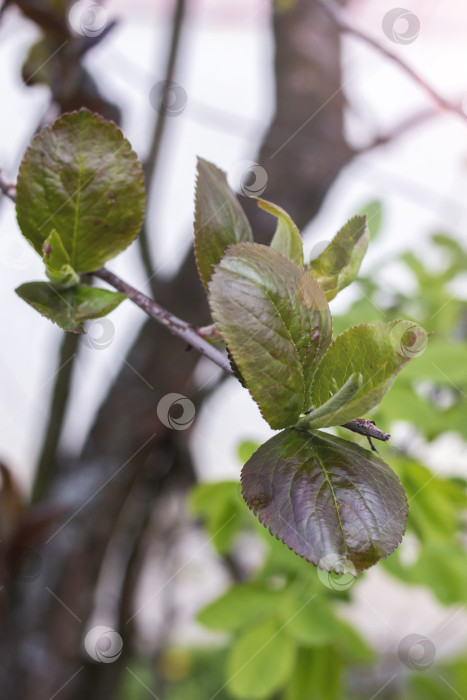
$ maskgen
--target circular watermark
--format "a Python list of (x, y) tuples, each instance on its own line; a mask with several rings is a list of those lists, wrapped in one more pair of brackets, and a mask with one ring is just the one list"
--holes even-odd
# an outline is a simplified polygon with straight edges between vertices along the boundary
[(15, 551), (9, 562), (9, 570), (12, 577), (17, 580), (27, 583), (32, 581), (38, 578), (42, 570), (43, 564), (42, 556), (35, 549), (28, 547), (18, 547)]
[(193, 402), (185, 396), (177, 393), (169, 393), (162, 397), (159, 402), (157, 408), (157, 415), (162, 424), (169, 428), (177, 430), (184, 430), (190, 427), (194, 420), (196, 411)]
[(405, 45), (412, 43), (417, 39), (420, 31), (420, 20), (414, 13), (404, 8), (393, 8), (384, 15), (382, 22), (382, 30), (386, 37), (394, 43)]
[(20, 270), (24, 269), (30, 266), (35, 256), (35, 252), (32, 246), (27, 242), (25, 238), (17, 234), (8, 234), (0, 240), (0, 261), (7, 267)]
[(433, 663), (436, 657), (436, 650), (435, 646), (431, 640), (424, 636), (419, 634), (410, 634), (402, 639), (398, 646), (397, 654), (401, 662), (410, 669), (422, 671), (428, 669)]
[(244, 160), (237, 163), (230, 169), (229, 178), (234, 189), (240, 194), (247, 197), (256, 196), (260, 196), (266, 188), (268, 179), (267, 171), (255, 161)]
[(123, 650), (123, 640), (119, 633), (107, 626), (97, 626), (90, 629), (85, 638), (84, 645), (87, 653), (93, 660), (102, 663), (112, 663), (118, 660)]
[(87, 333), (82, 338), (82, 342), (84, 346), (93, 349), (104, 350), (112, 344), (115, 336), (115, 325), (107, 318), (93, 320), (87, 327)]
[(407, 327), (407, 322), (401, 320), (395, 324), (390, 333), (390, 342), (398, 354), (409, 359), (420, 356), (425, 350), (428, 342), (428, 335), (422, 327), (415, 323)]
[(154, 110), (164, 117), (176, 117), (183, 113), (187, 105), (188, 99), (186, 90), (179, 84), (173, 81), (164, 80), (157, 83), (152, 87), (149, 96), (150, 103)]
[(356, 569), (352, 561), (342, 555), (336, 554), (328, 554), (319, 561), (318, 568), (318, 577), (323, 584), (328, 588), (335, 591), (343, 591), (349, 589), (355, 581), (357, 574)]
[(345, 247), (334, 241), (328, 241), (324, 240), (315, 244), (311, 250), (310, 255), (310, 261), (318, 270), (320, 275), (324, 277), (331, 277), (336, 275), (348, 264), (349, 254)]
[(77, 0), (71, 7), (68, 13), (68, 22), (70, 27), (75, 34), (88, 37), (94, 37), (100, 35), (106, 27), (108, 22), (107, 12), (103, 6), (90, 0)]

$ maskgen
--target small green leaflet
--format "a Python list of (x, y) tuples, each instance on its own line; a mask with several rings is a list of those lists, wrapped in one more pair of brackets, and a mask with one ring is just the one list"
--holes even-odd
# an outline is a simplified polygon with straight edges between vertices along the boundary
[(329, 244), (317, 257), (310, 261), (309, 268), (325, 292), (328, 301), (334, 298), (338, 292), (350, 284), (356, 277), (369, 243), (369, 234), (366, 216), (355, 216), (346, 223)]
[(261, 208), (277, 218), (277, 225), (275, 233), (270, 246), (292, 260), (302, 267), (304, 266), (303, 243), (300, 233), (296, 225), (288, 214), (279, 206), (260, 198), (257, 198), (258, 204)]
[(73, 286), (67, 289), (58, 288), (49, 283), (43, 282), (32, 282), (21, 285), (15, 292), (25, 301), (42, 314), (58, 325), (65, 331), (84, 334), (84, 321), (99, 318), (109, 313), (119, 305), (126, 297), (125, 295), (103, 289), (79, 285)]

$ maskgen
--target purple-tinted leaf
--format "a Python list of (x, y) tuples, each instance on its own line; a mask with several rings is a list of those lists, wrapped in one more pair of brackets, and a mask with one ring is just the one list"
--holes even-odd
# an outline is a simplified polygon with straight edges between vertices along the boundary
[(274, 429), (294, 425), (301, 413), (311, 406), (310, 391), (314, 372), (331, 339), (331, 316), (324, 293), (311, 274), (277, 251), (262, 245), (245, 243), (231, 246), (217, 267), (209, 288), (212, 314), (245, 383), (265, 418)]
[(195, 199), (195, 213), (194, 228), (195, 250), (198, 269), (203, 284), (207, 290), (215, 265), (219, 262), (227, 247), (231, 244), (253, 240), (251, 229), (247, 218), (236, 197), (228, 185), (225, 173), (212, 164), (202, 159), (198, 159), (198, 174)]
[(407, 499), (398, 478), (388, 465), (373, 453), (345, 440), (317, 431), (307, 433), (292, 428), (283, 431), (261, 446), (245, 465), (242, 471), (242, 493), (248, 505), (262, 523), (291, 549), (322, 569), (355, 575), (388, 555), (397, 547), (404, 533), (408, 511)]

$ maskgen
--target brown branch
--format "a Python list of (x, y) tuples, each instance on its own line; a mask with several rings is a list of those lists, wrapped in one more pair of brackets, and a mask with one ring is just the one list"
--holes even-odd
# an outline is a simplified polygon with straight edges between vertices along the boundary
[(16, 201), (16, 186), (5, 179), (1, 171), (0, 172), (0, 190), (3, 194), (14, 202)]
[(229, 374), (233, 376), (234, 374), (227, 357), (201, 337), (195, 328), (159, 305), (143, 293), (137, 290), (104, 267), (92, 273), (97, 277), (105, 281), (119, 291), (125, 294), (149, 316), (166, 327), (173, 334), (184, 340), (189, 346), (194, 348), (207, 357)]
[(335, 5), (332, 0), (315, 0), (316, 4), (333, 20), (336, 26), (341, 32), (349, 34), (363, 41), (376, 50), (384, 55), (398, 65), (400, 69), (406, 73), (411, 79), (417, 83), (440, 109), (451, 112), (467, 121), (467, 115), (463, 112), (461, 103), (456, 104), (451, 102), (443, 97), (423, 78), (413, 69), (398, 56), (382, 45), (365, 32), (355, 27), (342, 18), (339, 7)]
[(376, 136), (371, 142), (355, 151), (355, 155), (362, 155), (380, 146), (386, 145), (401, 137), (407, 132), (440, 115), (436, 110), (428, 109), (412, 114), (406, 119), (403, 120), (394, 128), (390, 132)]
[[(97, 277), (108, 283), (116, 289), (126, 295), (148, 315), (154, 320), (166, 326), (169, 331), (182, 339), (216, 364), (228, 374), (234, 377), (234, 374), (227, 357), (205, 340), (207, 327), (197, 329), (166, 310), (143, 293), (137, 290), (104, 267), (92, 273)], [(386, 442), (391, 436), (378, 428), (372, 420), (358, 418), (347, 423), (342, 426), (354, 432)]]
[(362, 418), (357, 418), (341, 426), (354, 432), (368, 437), (369, 438), (374, 438), (383, 441), (388, 441), (390, 438), (390, 434), (385, 433), (375, 425), (374, 421)]

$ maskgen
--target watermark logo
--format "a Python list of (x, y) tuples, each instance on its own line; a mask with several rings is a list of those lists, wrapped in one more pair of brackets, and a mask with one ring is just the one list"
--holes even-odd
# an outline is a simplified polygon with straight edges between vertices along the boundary
[(100, 35), (106, 27), (108, 22), (107, 12), (102, 5), (95, 3), (90, 0), (79, 0), (71, 6), (68, 15), (68, 22), (70, 27), (75, 34), (87, 37), (94, 37)]
[(173, 81), (164, 80), (157, 83), (153, 86), (149, 94), (149, 101), (154, 110), (164, 117), (176, 117), (183, 113), (187, 105), (188, 99), (186, 90), (179, 84)]
[(328, 588), (335, 591), (343, 591), (349, 589), (355, 581), (357, 574), (356, 569), (352, 561), (342, 555), (331, 553), (322, 558), (319, 562), (319, 567), (317, 571), (319, 580)]
[(32, 246), (21, 236), (17, 234), (8, 234), (0, 240), (0, 261), (7, 267), (15, 269), (22, 270), (30, 266), (35, 256), (35, 252)]
[(95, 661), (102, 663), (112, 663), (118, 660), (123, 650), (123, 641), (121, 636), (116, 631), (109, 627), (105, 626), (95, 626), (86, 635), (84, 642), (85, 649), (90, 657)]
[(232, 186), (239, 194), (249, 197), (254, 196), (260, 196), (266, 188), (268, 179), (267, 171), (255, 161), (244, 160), (236, 163), (229, 173)]
[(401, 662), (410, 669), (422, 671), (428, 669), (433, 663), (436, 657), (436, 649), (432, 641), (423, 635), (417, 634), (410, 634), (402, 639), (398, 647), (397, 653)]
[(84, 346), (93, 349), (104, 350), (112, 344), (115, 336), (115, 325), (107, 318), (100, 319), (97, 319), (89, 323), (87, 327), (87, 333), (82, 338), (82, 342)]
[(406, 9), (402, 8), (393, 8), (384, 15), (382, 22), (382, 28), (386, 37), (394, 43), (405, 45), (412, 43), (417, 39), (420, 31), (420, 21), (417, 15)]
[(404, 357), (411, 359), (420, 356), (425, 350), (428, 342), (428, 338), (424, 329), (415, 323), (408, 328), (405, 321), (400, 321), (395, 324), (390, 333), (390, 342), (398, 354)]
[(20, 547), (16, 549), (9, 563), (9, 567), (12, 577), (19, 581), (28, 583), (38, 578), (42, 570), (43, 562), (41, 555), (36, 550), (29, 547)]
[(176, 393), (169, 393), (160, 399), (157, 408), (157, 415), (162, 424), (169, 428), (177, 430), (184, 430), (190, 427), (194, 420), (196, 411), (193, 402), (183, 395)]

